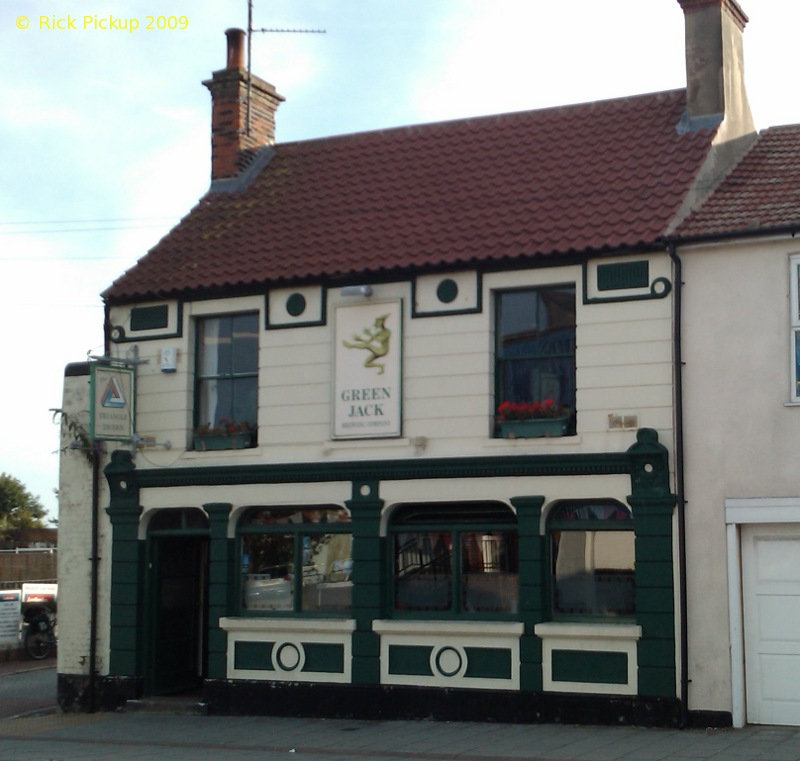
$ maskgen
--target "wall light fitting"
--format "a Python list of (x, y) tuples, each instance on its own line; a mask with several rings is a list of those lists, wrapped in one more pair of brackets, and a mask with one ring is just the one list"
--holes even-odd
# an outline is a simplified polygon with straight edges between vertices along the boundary
[(340, 292), (341, 295), (346, 297), (353, 296), (362, 296), (369, 297), (374, 293), (371, 285), (358, 285), (356, 286), (347, 286), (342, 288)]

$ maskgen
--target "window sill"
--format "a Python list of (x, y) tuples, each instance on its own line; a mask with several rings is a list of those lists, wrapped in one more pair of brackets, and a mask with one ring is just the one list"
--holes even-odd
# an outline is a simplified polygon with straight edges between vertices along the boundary
[(521, 636), (524, 630), (524, 625), (519, 622), (491, 622), (459, 619), (458, 621), (447, 621), (417, 620), (413, 621), (385, 620), (373, 620), (372, 625), (373, 631), (379, 634), (407, 634), (430, 635), (442, 635), (464, 637), (504, 636), (517, 637)]
[(355, 631), (356, 621), (350, 618), (343, 619), (333, 618), (328, 619), (297, 617), (288, 618), (282, 617), (240, 617), (222, 617), (219, 622), (220, 628), (230, 632), (272, 632), (276, 631), (287, 632), (316, 632), (322, 629), (328, 632), (334, 631), (346, 633)]
[(243, 448), (235, 449), (237, 448), (204, 451), (193, 449), (186, 449), (183, 456), (185, 459), (207, 461), (213, 457), (228, 458), (248, 458), (261, 456), (261, 449), (258, 445), (254, 447)]
[(573, 447), (580, 446), (582, 442), (582, 438), (580, 434), (559, 436), (547, 437), (517, 438), (492, 437), (485, 441), (485, 446), (493, 448), (496, 447), (505, 448), (514, 447), (518, 448), (523, 447), (551, 448), (557, 446), (564, 446)]
[(583, 622), (579, 623), (557, 622), (551, 622), (536, 624), (534, 628), (534, 633), (541, 638), (576, 639), (588, 638), (593, 639), (634, 640), (640, 639), (642, 635), (642, 626), (631, 623), (609, 623), (597, 621), (597, 623)]

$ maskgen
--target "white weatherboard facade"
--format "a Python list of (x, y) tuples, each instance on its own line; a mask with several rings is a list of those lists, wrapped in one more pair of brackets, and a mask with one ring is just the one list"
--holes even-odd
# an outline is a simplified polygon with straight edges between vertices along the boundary
[(797, 580), (800, 515), (800, 482), (796, 454), (800, 445), (800, 408), (793, 397), (796, 380), (793, 329), (798, 319), (796, 256), (800, 251), (795, 239), (777, 238), (736, 241), (678, 249), (683, 265), (686, 468), (690, 706), (702, 705), (732, 712), (734, 723), (800, 724), (799, 634), (800, 596)]
[[(322, 324), (294, 327), (283, 325), (260, 332), (258, 449), (219, 454), (223, 458), (250, 461), (275, 462), (415, 456), (423, 451), (430, 456), (481, 454), (502, 448), (570, 452), (622, 451), (632, 444), (636, 427), (653, 427), (669, 449), (672, 432), (672, 307), (670, 298), (585, 304), (582, 298), (582, 267), (574, 266), (487, 274), (474, 284), (483, 305), (481, 311), (412, 317), (412, 282), (387, 283), (374, 286), (372, 301), (404, 302), (402, 342), (403, 438), (383, 441), (336, 441), (333, 437), (332, 384), (335, 367), (332, 315), (338, 307), (353, 307), (358, 298), (341, 296), (337, 290), (327, 292), (327, 308), (331, 317)], [(491, 438), (494, 392), (494, 345), (492, 296), (495, 290), (576, 283), (578, 436), (555, 440), (498, 440)], [(192, 321), (200, 317), (256, 310), (262, 317), (268, 300), (266, 295), (183, 304), (183, 334), (162, 339), (151, 335), (136, 343), (142, 364), (137, 369), (137, 434), (145, 439), (171, 443), (171, 450), (158, 446), (146, 449), (146, 458), (159, 466), (207, 461), (207, 454), (191, 452), (195, 347)], [(650, 258), (651, 279), (672, 277), (669, 257), (665, 254)], [(161, 353), (168, 348), (177, 351), (177, 373), (161, 372)], [(113, 307), (110, 324), (124, 326), (130, 321), (130, 308)], [(136, 336), (127, 330), (128, 343), (112, 344), (112, 352), (124, 358)], [(419, 289), (431, 288), (443, 278), (428, 279)], [(633, 424), (622, 428), (622, 418)]]

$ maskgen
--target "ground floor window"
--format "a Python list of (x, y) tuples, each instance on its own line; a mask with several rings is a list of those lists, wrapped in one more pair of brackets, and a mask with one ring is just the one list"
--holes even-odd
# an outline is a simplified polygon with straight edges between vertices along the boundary
[(449, 504), (445, 505), (417, 505), (400, 507), (392, 516), (390, 537), (392, 558), (393, 609), (396, 614), (472, 614), (481, 615), (512, 614), (518, 611), (518, 543), (515, 514), (507, 507), (499, 504)]
[(635, 539), (631, 509), (616, 500), (560, 501), (548, 515), (547, 529), (551, 566), (551, 605), (553, 618), (634, 616), (635, 611), (635, 576), (634, 571)]
[(241, 605), (244, 612), (347, 612), (351, 606), (352, 535), (347, 510), (336, 507), (272, 507), (252, 509), (246, 513), (238, 528), (241, 564)]

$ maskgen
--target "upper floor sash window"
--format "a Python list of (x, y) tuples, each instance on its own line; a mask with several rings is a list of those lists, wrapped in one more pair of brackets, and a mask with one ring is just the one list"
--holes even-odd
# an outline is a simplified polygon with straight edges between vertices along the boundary
[(576, 377), (575, 347), (576, 315), (575, 285), (567, 285), (536, 287), (497, 292), (496, 297), (496, 405), (499, 420), (510, 415), (517, 418), (551, 416), (553, 408), (565, 414), (564, 433), (575, 433)]
[(198, 344), (196, 377), (197, 381), (195, 416), (195, 448), (204, 448), (198, 444), (202, 436), (216, 434), (230, 439), (230, 448), (255, 445), (258, 405), (258, 353), (259, 333), (257, 312), (204, 318), (197, 321)]

